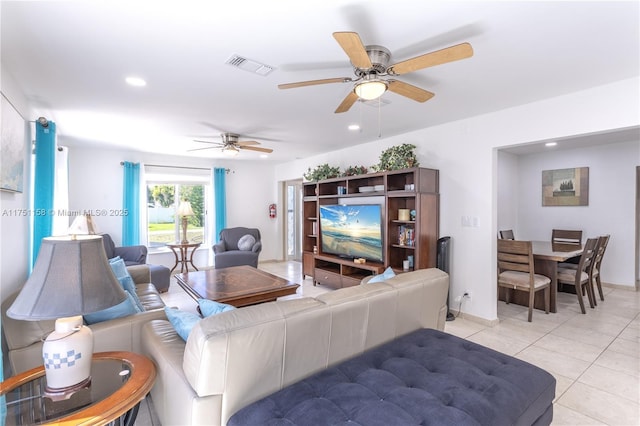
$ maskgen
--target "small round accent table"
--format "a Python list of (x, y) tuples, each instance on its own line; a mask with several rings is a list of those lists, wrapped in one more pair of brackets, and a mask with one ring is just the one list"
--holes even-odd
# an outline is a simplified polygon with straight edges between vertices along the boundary
[[(197, 267), (193, 264), (193, 257), (197, 249), (202, 243), (168, 243), (167, 246), (173, 251), (175, 258), (175, 264), (171, 271), (172, 273), (180, 263), (181, 265), (180, 273), (189, 273), (188, 267), (189, 263), (196, 271), (198, 271)], [(189, 257), (189, 251), (191, 248), (191, 253)]]
[(152, 361), (141, 355), (129, 352), (102, 352), (93, 354), (90, 385), (73, 393), (68, 399), (54, 401), (44, 395), (46, 381), (44, 365), (37, 367), (7, 379), (0, 384), (0, 395), (5, 396), (6, 402), (6, 415), (3, 424), (10, 425), (33, 424), (64, 424), (103, 425), (111, 422), (127, 425), (134, 425), (140, 402), (151, 389), (156, 377), (156, 368)]

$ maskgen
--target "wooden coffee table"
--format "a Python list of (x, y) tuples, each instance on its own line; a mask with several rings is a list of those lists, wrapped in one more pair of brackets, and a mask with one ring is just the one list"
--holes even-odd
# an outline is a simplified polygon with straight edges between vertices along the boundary
[(295, 294), (299, 285), (250, 266), (235, 266), (235, 267), (183, 273), (175, 275), (178, 283), (193, 299), (203, 298), (229, 304), (238, 307), (273, 301), (282, 296)]

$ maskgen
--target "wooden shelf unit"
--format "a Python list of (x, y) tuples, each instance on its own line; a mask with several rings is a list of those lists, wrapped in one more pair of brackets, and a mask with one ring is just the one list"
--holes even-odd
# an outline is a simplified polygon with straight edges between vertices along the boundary
[[(437, 243), (439, 232), (439, 170), (415, 167), (414, 168), (335, 178), (316, 182), (303, 183), (303, 215), (304, 219), (303, 232), (303, 275), (314, 276), (314, 282), (336, 287), (359, 284), (359, 280), (372, 273), (378, 273), (390, 266), (397, 271), (402, 271), (403, 261), (413, 256), (413, 269), (436, 267)], [(319, 231), (319, 205), (336, 204), (342, 198), (372, 197), (373, 196), (383, 197), (385, 205), (383, 223), (384, 264), (373, 263), (355, 264), (352, 260), (322, 253)], [(413, 244), (400, 244), (399, 236), (401, 228), (410, 229), (413, 236)], [(415, 217), (408, 220), (399, 220), (397, 212), (401, 209), (415, 210)], [(382, 186), (383, 190), (360, 192), (360, 188)]]
[(319, 240), (318, 202), (317, 191), (317, 183), (303, 183), (303, 208), (302, 241), (302, 279), (304, 280), (305, 276), (309, 276), (313, 277), (313, 256), (317, 251)]
[(369, 262), (362, 264), (355, 264), (352, 260), (330, 255), (314, 255), (314, 284), (324, 285), (335, 289), (357, 285), (367, 276), (381, 274), (384, 270), (384, 265), (379, 263)]

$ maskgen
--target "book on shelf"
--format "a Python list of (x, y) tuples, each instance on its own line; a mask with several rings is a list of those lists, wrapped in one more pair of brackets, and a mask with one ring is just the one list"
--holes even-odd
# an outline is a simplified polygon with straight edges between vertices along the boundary
[(415, 231), (413, 227), (403, 225), (399, 227), (399, 232), (398, 241), (399, 245), (406, 246), (414, 246), (415, 242)]

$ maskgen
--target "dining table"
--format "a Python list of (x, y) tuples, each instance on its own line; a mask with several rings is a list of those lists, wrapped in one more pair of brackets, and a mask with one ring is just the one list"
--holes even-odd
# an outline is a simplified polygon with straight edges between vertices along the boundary
[[(551, 281), (550, 286), (550, 305), (549, 310), (553, 313), (557, 313), (557, 295), (558, 287), (557, 276), (558, 264), (581, 255), (583, 250), (583, 244), (553, 243), (550, 241), (532, 241), (532, 249), (534, 260), (534, 267), (535, 273), (549, 277)], [(520, 291), (516, 291), (511, 296), (510, 301), (519, 305), (528, 306), (528, 292)], [(544, 296), (543, 292), (536, 292), (534, 302), (534, 308), (544, 310)], [(499, 300), (504, 301), (507, 289), (505, 288), (499, 288)]]

